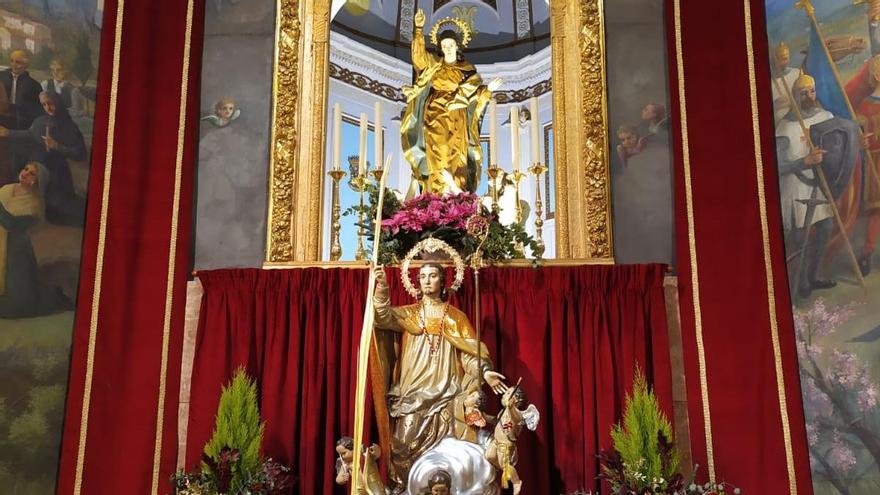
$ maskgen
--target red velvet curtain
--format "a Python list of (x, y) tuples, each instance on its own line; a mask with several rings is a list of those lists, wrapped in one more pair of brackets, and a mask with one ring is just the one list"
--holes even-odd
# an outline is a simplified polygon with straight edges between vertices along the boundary
[[(525, 493), (565, 493), (581, 488), (596, 489), (597, 462), (595, 454), (610, 445), (609, 427), (618, 419), (637, 364), (647, 372), (667, 413), (671, 413), (671, 390), (667, 333), (662, 282), (665, 268), (660, 265), (485, 269), (481, 273), (482, 329), (497, 369), (513, 383), (522, 376), (522, 387), (543, 415), (536, 434), (525, 432), (521, 437), (519, 470), (525, 481)], [(192, 382), (187, 463), (193, 466), (211, 433), (221, 386), (227, 382), (236, 366), (244, 366), (259, 382), (262, 415), (267, 423), (264, 452), (294, 466), (299, 482), (296, 493), (344, 493), (333, 484), (334, 442), (340, 436), (351, 433), (357, 342), (361, 328), (368, 273), (365, 269), (307, 269), (282, 270), (222, 270), (199, 273), (204, 289)], [(470, 272), (463, 287), (451, 300), (474, 320), (474, 288)], [(388, 273), (395, 304), (408, 302), (394, 269)]]
[(769, 56), (763, 0), (724, 2), (667, 0), (671, 109), (676, 179), (676, 228), (682, 334), (693, 460), (700, 465), (701, 480), (713, 466), (718, 480), (734, 481), (745, 493), (812, 493), (793, 324), (786, 273), (776, 164)]
[(171, 0), (129, 1), (105, 0), (86, 223), (83, 237), (82, 258), (57, 494), (169, 493), (169, 478), (175, 471), (181, 349), (192, 212), (193, 171), (195, 162), (203, 33), (204, 1)]

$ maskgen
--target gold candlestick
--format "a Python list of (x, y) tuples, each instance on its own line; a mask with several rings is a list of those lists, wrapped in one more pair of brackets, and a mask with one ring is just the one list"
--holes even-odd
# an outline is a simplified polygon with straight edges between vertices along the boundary
[(503, 171), (503, 169), (494, 164), (486, 169), (487, 176), (489, 180), (493, 203), (492, 204), (492, 213), (497, 216), (499, 212), (498, 201), (498, 188), (496, 183), (496, 179)]
[(544, 222), (543, 217), (543, 206), (541, 194), (541, 175), (547, 171), (549, 168), (539, 162), (537, 162), (529, 168), (528, 171), (535, 176), (536, 184), (535, 215), (536, 243), (538, 247), (539, 251), (543, 252), (545, 245), (542, 236), (542, 229)]
[(381, 181), (384, 171), (382, 168), (378, 168), (371, 171), (370, 172), (370, 173), (376, 181), (378, 186)]
[[(516, 169), (511, 175), (515, 185), (515, 201), (516, 223), (521, 225), (524, 221), (522, 217), (522, 210), (520, 200), (520, 182), (526, 175)], [(524, 247), (521, 242), (517, 242), (516, 249), (518, 251), (519, 255), (525, 257)]]
[(364, 195), (366, 191), (367, 179), (365, 175), (360, 174), (353, 178), (351, 182), (359, 192), (360, 200), (358, 217), (357, 240), (357, 248), (355, 254), (355, 259), (360, 261), (365, 259), (365, 250), (364, 239), (365, 233), (363, 227), (365, 217), (364, 212)]
[(333, 169), (327, 173), (333, 179), (332, 196), (331, 236), (331, 246), (330, 253), (331, 261), (338, 261), (342, 254), (342, 250), (340, 242), (340, 232), (341, 228), (340, 219), (340, 213), (339, 190), (340, 180), (347, 175), (345, 171)]

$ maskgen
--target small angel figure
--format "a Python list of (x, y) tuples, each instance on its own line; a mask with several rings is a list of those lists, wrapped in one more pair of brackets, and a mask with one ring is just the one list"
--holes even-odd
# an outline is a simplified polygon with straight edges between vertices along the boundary
[(429, 482), (428, 491), (424, 492), (425, 495), (451, 495), (452, 479), (448, 472), (440, 470), (433, 474)]
[(352, 437), (344, 436), (337, 441), (335, 449), (338, 455), (335, 466), (336, 473), (335, 482), (339, 485), (345, 485), (349, 483), (351, 479), (351, 475), (354, 452), (354, 443)]
[[(368, 448), (363, 449), (362, 473), (360, 479), (360, 484), (357, 495), (386, 495), (386, 489), (379, 473), (377, 461), (381, 456), (381, 449), (377, 444), (373, 444)], [(352, 437), (344, 436), (337, 441), (335, 449), (339, 457), (336, 461), (336, 473), (335, 482), (339, 485), (346, 485), (352, 481), (352, 465), (354, 454), (354, 443)]]
[(518, 458), (517, 454), (516, 441), (524, 425), (530, 430), (534, 431), (537, 427), (540, 418), (540, 414), (535, 405), (530, 403), (525, 410), (518, 409), (527, 403), (526, 395), (518, 385), (509, 389), (502, 395), (501, 402), (504, 408), (499, 416), (493, 435), (489, 442), (485, 455), (486, 459), (501, 471), (501, 487), (508, 488), (512, 483), (513, 489), (513, 494), (517, 495), (521, 492), (522, 482), (515, 468)]
[(225, 127), (240, 116), (241, 112), (237, 106), (237, 102), (233, 99), (229, 98), (223, 98), (218, 100), (214, 107), (214, 113), (203, 117), (200, 119), (208, 121), (217, 127)]

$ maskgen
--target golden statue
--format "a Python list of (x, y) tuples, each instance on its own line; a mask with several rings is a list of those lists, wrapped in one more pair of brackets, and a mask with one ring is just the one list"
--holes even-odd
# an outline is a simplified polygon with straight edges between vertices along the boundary
[(439, 57), (427, 51), (423, 31), (425, 20), (425, 13), (420, 9), (414, 16), (415, 31), (411, 48), (412, 63), (417, 74), (415, 86), (404, 89), (407, 99), (407, 106), (401, 128), (401, 141), (404, 154), (412, 169), (414, 179), (422, 185), (422, 192), (442, 194), (452, 192), (475, 191), (480, 179), (482, 156), (480, 137), (480, 125), (486, 105), (503, 81), (496, 78), (485, 86), (473, 65), (462, 58), (461, 49), (470, 42), (471, 28), (463, 19), (446, 17), (437, 22), (430, 32), (431, 42), (439, 47), (443, 56)]
[[(377, 329), (391, 331), (400, 336), (395, 364), (385, 363), (394, 373), (390, 376), (387, 397), (387, 407), (391, 423), (390, 479), (398, 493), (405, 489), (413, 462), (448, 437), (456, 437), (461, 428), (456, 419), (456, 411), (464, 408), (464, 401), (485, 382), (499, 395), (507, 390), (503, 375), (494, 371), (485, 345), (476, 339), (474, 329), (464, 313), (447, 302), (447, 290), (444, 269), (439, 264), (425, 263), (419, 271), (419, 290), (412, 287), (407, 268), (410, 263), (404, 263), (400, 273), (409, 293), (419, 296), (419, 303), (397, 307), (391, 306), (387, 281), (381, 266), (375, 268), (376, 284), (374, 303)], [(461, 284), (465, 267), (457, 261), (456, 279), (450, 290)], [(433, 242), (452, 252), (455, 259), (458, 255), (442, 241), (427, 239), (419, 245)], [(376, 333), (377, 342), (389, 334)]]

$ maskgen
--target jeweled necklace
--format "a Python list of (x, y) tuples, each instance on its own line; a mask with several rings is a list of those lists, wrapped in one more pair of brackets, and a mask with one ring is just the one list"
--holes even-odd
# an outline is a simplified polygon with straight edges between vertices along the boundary
[(442, 334), (445, 329), (446, 323), (446, 317), (448, 313), (449, 303), (445, 302), (442, 316), (441, 317), (441, 323), (440, 332), (436, 335), (431, 335), (427, 330), (427, 319), (425, 299), (424, 296), (420, 302), (419, 322), (421, 330), (427, 336), (430, 354), (433, 356), (439, 348), (440, 341), (442, 338)]

